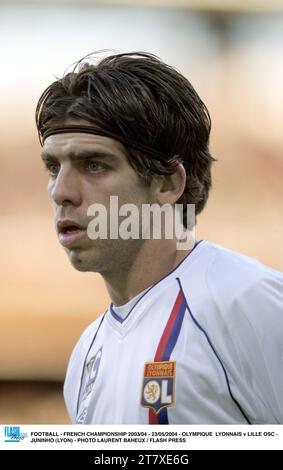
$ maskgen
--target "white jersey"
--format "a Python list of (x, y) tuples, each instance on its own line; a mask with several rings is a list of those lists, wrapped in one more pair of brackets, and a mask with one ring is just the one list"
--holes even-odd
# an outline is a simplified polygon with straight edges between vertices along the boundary
[(120, 318), (112, 305), (86, 329), (71, 355), (64, 387), (65, 401), (73, 423), (97, 424), (283, 424), (283, 274), (253, 259), (201, 239), (192, 251), (178, 266), (139, 297), (125, 318)]

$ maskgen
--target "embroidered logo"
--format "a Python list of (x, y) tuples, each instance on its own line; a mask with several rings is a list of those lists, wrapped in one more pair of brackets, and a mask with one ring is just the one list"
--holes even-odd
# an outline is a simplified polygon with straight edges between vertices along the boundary
[(175, 405), (175, 389), (176, 367), (176, 361), (163, 361), (161, 362), (149, 362), (145, 363), (142, 389), (141, 406), (154, 409), (157, 414), (164, 408)]
[(96, 354), (96, 355), (90, 358), (86, 365), (86, 382), (83, 394), (82, 401), (84, 401), (91, 392), (92, 390), (97, 377), (101, 360), (102, 352), (102, 347), (101, 347)]

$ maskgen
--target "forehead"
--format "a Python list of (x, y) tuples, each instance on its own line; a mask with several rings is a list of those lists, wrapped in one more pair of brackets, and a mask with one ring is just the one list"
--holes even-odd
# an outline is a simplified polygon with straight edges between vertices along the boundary
[(48, 136), (44, 142), (42, 150), (42, 155), (48, 154), (56, 156), (56, 158), (66, 158), (71, 154), (86, 151), (93, 151), (98, 150), (113, 154), (122, 158), (126, 158), (127, 152), (123, 144), (116, 140), (109, 137), (92, 134), (88, 134), (76, 132), (72, 132), (70, 133), (65, 133), (52, 135)]

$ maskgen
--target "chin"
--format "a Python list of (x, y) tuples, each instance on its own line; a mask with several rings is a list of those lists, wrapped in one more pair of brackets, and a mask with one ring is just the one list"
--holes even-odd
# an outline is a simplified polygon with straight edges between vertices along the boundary
[(100, 270), (96, 268), (97, 262), (97, 260), (94, 260), (93, 257), (88, 252), (80, 253), (73, 251), (74, 252), (69, 252), (68, 255), (70, 261), (72, 265), (77, 271), (84, 272), (97, 272)]
[(83, 272), (88, 272), (93, 271), (90, 267), (85, 264), (87, 263), (77, 262), (79, 261), (73, 262), (75, 261), (71, 260), (71, 263), (74, 268), (78, 271)]

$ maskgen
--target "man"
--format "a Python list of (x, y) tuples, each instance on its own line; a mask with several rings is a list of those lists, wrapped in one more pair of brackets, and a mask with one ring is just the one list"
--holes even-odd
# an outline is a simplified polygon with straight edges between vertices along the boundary
[[(103, 277), (112, 302), (108, 309), (85, 330), (70, 358), (64, 389), (67, 407), (73, 423), (192, 424), (238, 424), (283, 423), (283, 277), (281, 273), (254, 260), (204, 240), (194, 240), (192, 231), (193, 225), (185, 209), (193, 205), (197, 216), (205, 206), (211, 185), (211, 165), (214, 159), (209, 152), (210, 119), (207, 109), (187, 79), (155, 56), (147, 53), (124, 53), (107, 56), (94, 65), (81, 61), (74, 70), (50, 85), (39, 100), (36, 113), (37, 127), (43, 148), (42, 157), (50, 176), (48, 187), (54, 211), (58, 236), (72, 264), (77, 270), (99, 272)], [(138, 218), (146, 205), (183, 207), (183, 224), (188, 234), (186, 249), (180, 249), (178, 232), (166, 238), (166, 220), (162, 222), (161, 237), (123, 236), (108, 225), (127, 204), (136, 209), (136, 225), (142, 230), (145, 224)], [(104, 236), (97, 237), (91, 227), (97, 207), (106, 209), (107, 219), (102, 228)], [(114, 196), (118, 198), (115, 214), (109, 209)], [(128, 213), (121, 211), (123, 221)]]

